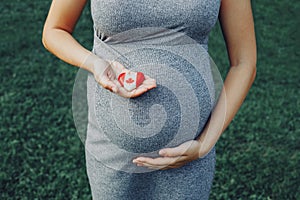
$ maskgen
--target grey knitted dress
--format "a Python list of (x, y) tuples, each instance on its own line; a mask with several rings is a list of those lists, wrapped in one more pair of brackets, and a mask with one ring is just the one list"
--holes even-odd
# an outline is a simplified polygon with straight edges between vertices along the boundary
[(180, 199), (208, 199), (214, 174), (215, 158), (214, 148), (204, 158), (193, 161), (178, 169), (162, 170), (150, 170), (143, 167), (137, 167), (132, 163), (132, 159), (141, 155), (154, 157), (158, 156), (157, 152), (164, 147), (174, 147), (186, 141), (194, 139), (200, 134), (208, 119), (216, 101), (213, 78), (210, 66), (209, 56), (207, 52), (208, 36), (217, 19), (221, 0), (96, 0), (91, 0), (92, 17), (94, 22), (94, 41), (93, 52), (100, 57), (109, 60), (116, 60), (132, 71), (140, 71), (149, 76), (156, 79), (157, 87), (136, 98), (130, 99), (123, 98), (104, 89), (98, 85), (91, 74), (87, 78), (88, 123), (85, 144), (87, 169), (93, 200), (152, 199), (157, 200)]

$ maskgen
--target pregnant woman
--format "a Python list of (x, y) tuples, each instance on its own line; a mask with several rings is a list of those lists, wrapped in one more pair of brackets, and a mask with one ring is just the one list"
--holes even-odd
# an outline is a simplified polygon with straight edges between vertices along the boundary
[[(254, 80), (256, 72), (256, 46), (251, 5), (250, 0), (241, 1), (231, 0), (192, 0), (188, 1), (178, 0), (91, 0), (91, 11), (94, 24), (94, 42), (92, 51), (85, 49), (72, 36), (73, 31), (87, 0), (53, 0), (43, 31), (43, 44), (51, 52), (66, 62), (78, 67), (88, 73), (85, 83), (88, 115), (84, 139), (87, 169), (92, 195), (94, 200), (147, 199), (197, 199), (201, 200), (208, 199), (214, 175), (215, 157), (215, 144), (237, 112)], [(219, 94), (213, 64), (208, 55), (208, 35), (219, 17), (220, 22), (227, 47), (230, 63), (230, 67)], [(130, 89), (126, 88), (126, 84), (136, 83), (137, 72), (141, 72), (145, 75), (140, 84)], [(127, 74), (133, 74), (129, 79)]]

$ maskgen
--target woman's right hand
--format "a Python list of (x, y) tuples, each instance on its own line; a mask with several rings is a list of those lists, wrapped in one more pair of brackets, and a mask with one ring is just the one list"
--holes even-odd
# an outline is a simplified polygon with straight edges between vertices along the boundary
[(135, 89), (131, 91), (127, 91), (124, 87), (122, 87), (118, 80), (118, 75), (129, 70), (125, 68), (122, 64), (116, 61), (114, 61), (110, 62), (102, 59), (97, 59), (93, 64), (93, 68), (92, 72), (94, 75), (96, 81), (103, 87), (119, 95), (120, 96), (127, 98), (133, 98), (139, 96), (147, 91), (156, 87), (156, 83), (155, 79), (150, 78), (149, 76), (145, 75), (145, 79), (141, 85)]

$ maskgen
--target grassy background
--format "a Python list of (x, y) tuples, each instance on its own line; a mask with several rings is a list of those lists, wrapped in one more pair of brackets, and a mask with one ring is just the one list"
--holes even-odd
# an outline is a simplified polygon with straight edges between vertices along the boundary
[[(0, 199), (60, 199), (91, 199), (85, 168), (84, 149), (76, 133), (72, 116), (71, 104), (72, 88), (77, 69), (57, 59), (43, 48), (41, 42), (42, 27), (50, 5), (50, 1), (11, 0), (0, 2), (1, 23), (0, 42), (1, 63), (0, 75)], [(217, 145), (217, 169), (210, 199), (300, 199), (299, 178), (300, 155), (299, 146), (300, 141), (299, 112), (300, 108), (299, 93), (300, 84), (299, 53), (299, 33), (297, 29), (299, 22), (296, 18), (300, 3), (290, 1), (274, 0), (253, 1), (258, 47), (258, 68), (256, 80), (244, 104), (230, 126), (222, 136)], [(225, 46), (218, 24), (212, 32), (210, 42), (210, 53), (224, 76), (228, 69), (228, 64)], [(92, 23), (87, 6), (76, 29), (75, 36), (83, 45), (90, 49), (92, 45)]]

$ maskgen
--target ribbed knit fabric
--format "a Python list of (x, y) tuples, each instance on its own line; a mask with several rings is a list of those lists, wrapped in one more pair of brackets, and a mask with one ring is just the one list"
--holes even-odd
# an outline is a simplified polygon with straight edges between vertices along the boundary
[(129, 0), (125, 1), (117, 0), (91, 0), (91, 6), (95, 32), (93, 50), (96, 55), (108, 60), (117, 60), (126, 67), (135, 71), (140, 71), (156, 79), (157, 87), (134, 99), (127, 99), (107, 91), (97, 84), (92, 75), (89, 75), (87, 83), (87, 95), (89, 110), (88, 125), (85, 145), (86, 149), (87, 169), (94, 200), (147, 199), (208, 199), (214, 173), (215, 157), (214, 149), (204, 158), (192, 162), (178, 169), (152, 171), (142, 167), (136, 167), (131, 160), (139, 155), (156, 156), (159, 149), (166, 147), (174, 147), (184, 142), (195, 138), (202, 130), (210, 114), (215, 102), (213, 78), (210, 69), (210, 63), (207, 51), (208, 34), (215, 23), (217, 19), (220, 4), (219, 0)]

